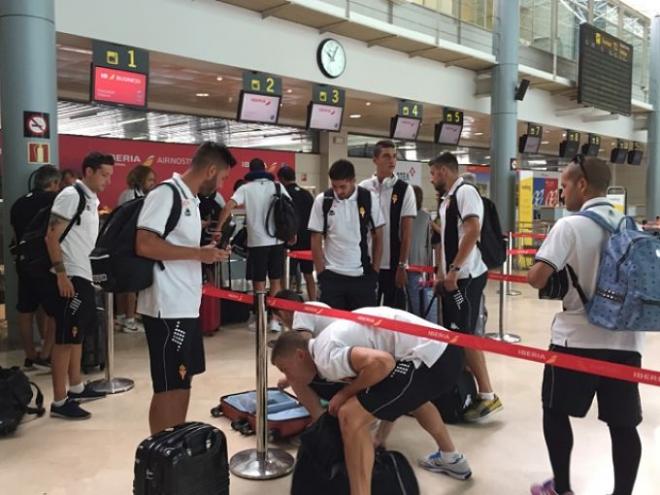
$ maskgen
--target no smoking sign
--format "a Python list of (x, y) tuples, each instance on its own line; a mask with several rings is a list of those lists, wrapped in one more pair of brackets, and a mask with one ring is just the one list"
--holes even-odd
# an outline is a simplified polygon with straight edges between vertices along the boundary
[(40, 112), (32, 112), (24, 111), (24, 137), (29, 138), (39, 138), (48, 139), (50, 135), (49, 114)]

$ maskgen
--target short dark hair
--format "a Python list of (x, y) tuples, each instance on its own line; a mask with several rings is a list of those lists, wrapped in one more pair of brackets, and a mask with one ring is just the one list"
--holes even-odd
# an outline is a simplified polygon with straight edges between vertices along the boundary
[(243, 185), (247, 183), (248, 182), (244, 179), (238, 179), (234, 184), (233, 188), (233, 192), (235, 192)]
[(576, 155), (571, 162), (573, 177), (580, 176), (584, 177), (588, 185), (594, 193), (605, 195), (611, 182), (611, 172), (609, 167), (605, 161), (595, 157), (580, 155)]
[(99, 170), (103, 165), (107, 165), (114, 166), (115, 162), (113, 156), (109, 154), (105, 154), (97, 151), (93, 151), (88, 154), (83, 160), (82, 166), (83, 174), (85, 174), (87, 169), (91, 169), (95, 172)]
[(155, 174), (154, 170), (150, 167), (145, 165), (138, 165), (130, 171), (127, 177), (126, 181), (129, 188), (138, 188), (144, 191), (144, 185), (147, 179), (151, 174)]
[(295, 170), (287, 165), (283, 165), (278, 171), (277, 176), (280, 181), (292, 182), (296, 182), (296, 175)]
[(423, 190), (420, 186), (416, 185), (413, 185), (414, 195), (415, 193), (416, 204), (417, 210), (421, 210), (423, 203)]
[(262, 159), (258, 158), (253, 158), (249, 163), (249, 171), (252, 172), (258, 172), (265, 171), (266, 167), (265, 163)]
[(355, 169), (353, 164), (349, 160), (341, 159), (334, 162), (330, 168), (329, 172), (329, 176), (331, 180), (350, 180), (355, 179)]
[[(226, 145), (217, 143), (212, 141), (204, 141), (197, 149), (192, 159), (192, 167), (196, 169), (202, 169), (212, 165), (222, 165), (224, 164), (230, 168), (236, 165), (237, 161), (236, 160)], [(225, 168), (224, 166), (220, 168)]]
[(374, 158), (378, 158), (384, 149), (396, 149), (396, 146), (394, 142), (390, 140), (382, 140), (377, 142), (373, 150), (373, 156)]
[(72, 169), (64, 169), (60, 171), (61, 175), (61, 178), (63, 178), (67, 176), (68, 175), (79, 178), (79, 173)]
[(452, 171), (457, 173), (459, 170), (459, 166), (458, 161), (455, 155), (450, 152), (446, 152), (430, 160), (429, 166), (442, 166), (446, 167)]
[(50, 184), (55, 183), (59, 184), (61, 177), (61, 173), (55, 166), (51, 165), (45, 165), (40, 167), (34, 172), (33, 181), (35, 191), (43, 191), (48, 188)]
[(286, 357), (290, 355), (298, 349), (307, 351), (308, 347), (308, 343), (311, 336), (310, 332), (300, 332), (293, 331), (289, 332), (286, 332), (280, 335), (275, 342), (271, 354), (271, 363), (275, 364), (278, 359), (282, 357)]

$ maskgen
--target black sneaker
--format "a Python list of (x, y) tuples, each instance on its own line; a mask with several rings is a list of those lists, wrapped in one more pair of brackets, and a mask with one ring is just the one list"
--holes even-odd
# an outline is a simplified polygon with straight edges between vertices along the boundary
[(50, 372), (51, 370), (51, 364), (50, 359), (46, 358), (37, 357), (33, 362), (33, 367), (40, 371)]
[(31, 371), (35, 369), (34, 365), (34, 361), (28, 358), (25, 358), (23, 368), (26, 371)]
[(106, 393), (94, 391), (89, 385), (90, 384), (85, 384), (83, 392), (79, 393), (75, 393), (69, 390), (67, 394), (68, 398), (75, 401), (80, 402), (92, 401), (94, 400), (101, 399), (106, 397)]
[(62, 406), (57, 406), (51, 403), (50, 416), (53, 417), (71, 420), (83, 420), (91, 418), (91, 414), (80, 407), (78, 403), (68, 398)]

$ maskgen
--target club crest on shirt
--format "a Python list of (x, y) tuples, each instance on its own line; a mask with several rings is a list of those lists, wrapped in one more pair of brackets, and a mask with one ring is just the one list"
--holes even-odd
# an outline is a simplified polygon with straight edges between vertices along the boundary
[(181, 364), (178, 369), (181, 380), (184, 380), (186, 376), (187, 372), (187, 368), (182, 364)]
[(334, 210), (330, 210), (329, 212), (329, 216), (334, 216), (335, 214)]
[(359, 209), (359, 213), (362, 218), (364, 218), (366, 214), (366, 212), (365, 208), (361, 206)]
[(398, 195), (396, 194), (392, 194), (392, 204), (396, 204), (398, 200)]
[(71, 330), (71, 331), (73, 338), (77, 337), (79, 330), (77, 326), (73, 326)]

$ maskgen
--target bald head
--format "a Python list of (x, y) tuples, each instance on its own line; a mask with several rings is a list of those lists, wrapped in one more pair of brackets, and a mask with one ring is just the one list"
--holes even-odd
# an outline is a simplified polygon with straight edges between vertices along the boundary
[(570, 178), (574, 181), (584, 178), (588, 186), (589, 192), (596, 197), (605, 196), (610, 185), (611, 181), (611, 172), (609, 167), (603, 160), (593, 157), (584, 157), (581, 165), (577, 158), (570, 163), (566, 171)]

